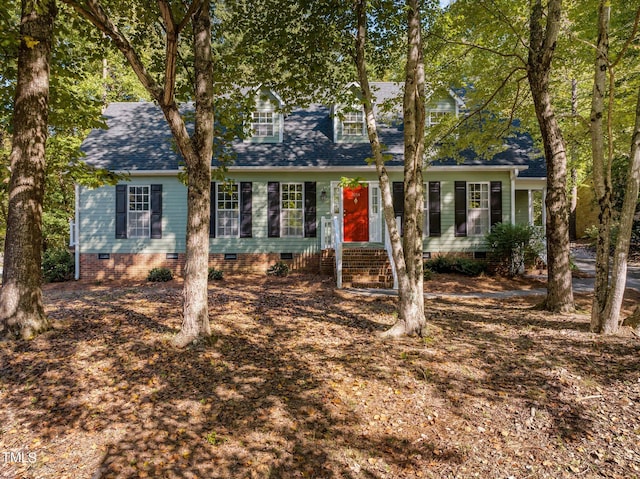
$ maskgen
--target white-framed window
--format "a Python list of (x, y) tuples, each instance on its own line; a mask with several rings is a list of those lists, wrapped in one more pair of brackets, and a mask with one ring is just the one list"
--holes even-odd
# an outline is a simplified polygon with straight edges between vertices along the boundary
[(274, 113), (270, 111), (254, 111), (252, 114), (252, 121), (251, 125), (254, 138), (255, 137), (269, 137), (274, 136)]
[(364, 115), (362, 111), (349, 111), (344, 113), (343, 126), (343, 136), (364, 136), (363, 124), (364, 120)]
[(150, 217), (150, 186), (138, 186), (128, 185), (128, 205), (127, 210), (128, 214), (127, 223), (127, 238), (150, 238), (150, 228), (151, 224)]
[(431, 110), (426, 114), (428, 115), (427, 122), (427, 126), (430, 126), (435, 125), (441, 122), (446, 116), (451, 114), (451, 112), (447, 111)]
[(342, 197), (342, 189), (339, 182), (331, 182), (332, 199), (331, 204), (331, 211), (332, 215), (340, 215), (340, 208)]
[(281, 183), (281, 237), (302, 237), (304, 233), (304, 204), (303, 183)]
[(467, 183), (467, 234), (470, 236), (482, 236), (488, 233), (489, 229), (490, 217), (489, 182), (483, 182), (481, 183)]
[(239, 191), (237, 183), (218, 183), (216, 186), (216, 206), (217, 210), (216, 223), (216, 236), (220, 238), (231, 237), (239, 237)]

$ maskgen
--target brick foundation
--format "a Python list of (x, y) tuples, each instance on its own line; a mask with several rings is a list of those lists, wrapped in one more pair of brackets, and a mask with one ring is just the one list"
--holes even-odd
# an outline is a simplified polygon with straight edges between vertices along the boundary
[[(80, 257), (80, 279), (97, 281), (110, 280), (145, 280), (151, 268), (160, 267), (169, 268), (175, 276), (183, 275), (185, 257), (184, 253), (179, 253), (176, 259), (167, 259), (166, 253), (140, 253), (136, 254), (128, 253), (110, 253), (108, 259), (100, 259), (98, 254), (82, 253)], [(292, 271), (315, 273), (320, 272), (320, 254), (293, 253), (293, 260), (282, 260), (279, 253), (237, 253), (236, 259), (225, 259), (225, 254), (209, 254), (209, 266), (221, 270), (225, 273), (239, 273), (244, 272), (265, 273), (268, 267), (279, 261), (283, 261), (289, 265)]]

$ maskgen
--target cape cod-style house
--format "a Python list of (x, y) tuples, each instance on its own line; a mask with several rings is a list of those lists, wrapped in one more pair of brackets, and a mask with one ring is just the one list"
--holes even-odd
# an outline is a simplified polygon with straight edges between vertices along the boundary
[[(252, 137), (234, 144), (236, 157), (228, 172), (228, 182), (211, 182), (210, 265), (225, 271), (263, 271), (279, 260), (288, 262), (293, 269), (338, 274), (338, 281), (350, 285), (388, 285), (392, 282), (385, 245), (386, 238), (378, 181), (374, 166), (366, 163), (371, 154), (362, 111), (315, 104), (285, 115), (280, 112), (281, 100), (274, 92), (261, 91), (251, 118)], [(152, 102), (110, 103), (104, 114), (109, 129), (93, 130), (82, 145), (87, 164), (129, 175), (121, 184), (93, 189), (76, 187), (76, 216), (72, 232), (76, 258), (76, 277), (80, 279), (143, 279), (152, 267), (165, 266), (180, 274), (184, 263), (186, 220), (186, 188), (178, 178), (182, 160), (172, 145), (172, 138), (161, 111)], [(470, 155), (464, 162), (442, 161), (432, 163), (424, 172), (425, 194), (424, 256), (446, 253), (482, 257), (486, 254), (484, 236), (495, 222), (544, 224), (545, 161), (526, 134), (507, 139), (507, 148), (487, 161)], [(403, 137), (401, 120), (380, 123), (379, 133), (391, 158), (386, 165), (393, 183), (394, 205), (397, 217), (402, 217)], [(429, 104), (428, 124), (438, 122), (442, 115), (457, 114), (461, 102), (453, 93)], [(374, 83), (378, 102), (400, 95), (400, 87), (394, 83)], [(360, 179), (359, 187), (341, 187), (343, 177)]]

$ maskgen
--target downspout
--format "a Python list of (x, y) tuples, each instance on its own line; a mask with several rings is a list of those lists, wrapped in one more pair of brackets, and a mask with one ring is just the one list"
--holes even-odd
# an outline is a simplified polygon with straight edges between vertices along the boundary
[(74, 279), (79, 281), (80, 275), (80, 234), (80, 186), (77, 184), (75, 184), (75, 226), (74, 224), (75, 232), (75, 248), (74, 252), (75, 260), (75, 270)]

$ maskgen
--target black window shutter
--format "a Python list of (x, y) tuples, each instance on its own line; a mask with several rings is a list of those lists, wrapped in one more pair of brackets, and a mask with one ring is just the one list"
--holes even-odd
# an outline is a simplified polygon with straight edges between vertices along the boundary
[(502, 222), (502, 181), (492, 181), (490, 184), (490, 210), (491, 226), (496, 224)]
[(402, 230), (404, 222), (404, 186), (403, 182), (393, 182), (392, 187), (392, 196), (394, 212), (394, 217), (401, 217), (401, 228), (400, 235), (404, 234)]
[(210, 219), (209, 238), (215, 238), (216, 230), (216, 206), (217, 202), (216, 191), (216, 183), (211, 181), (210, 188)]
[(455, 237), (462, 237), (467, 236), (466, 211), (466, 182), (462, 181), (456, 181), (455, 184), (454, 206), (455, 210)]
[(280, 184), (277, 182), (268, 182), (268, 237), (280, 237)]
[(429, 215), (429, 237), (441, 237), (441, 215), (440, 196), (441, 192), (440, 187), (440, 182), (429, 182), (428, 187), (428, 195), (429, 211), (424, 213)]
[(116, 185), (116, 228), (115, 235), (116, 239), (127, 239), (127, 185)]
[(312, 238), (316, 237), (316, 182), (304, 182), (304, 237), (308, 238)]
[(252, 238), (252, 182), (240, 182), (240, 188), (241, 195), (240, 198), (241, 203), (240, 210), (240, 238)]
[(151, 184), (151, 239), (157, 239), (162, 238), (162, 184)]

